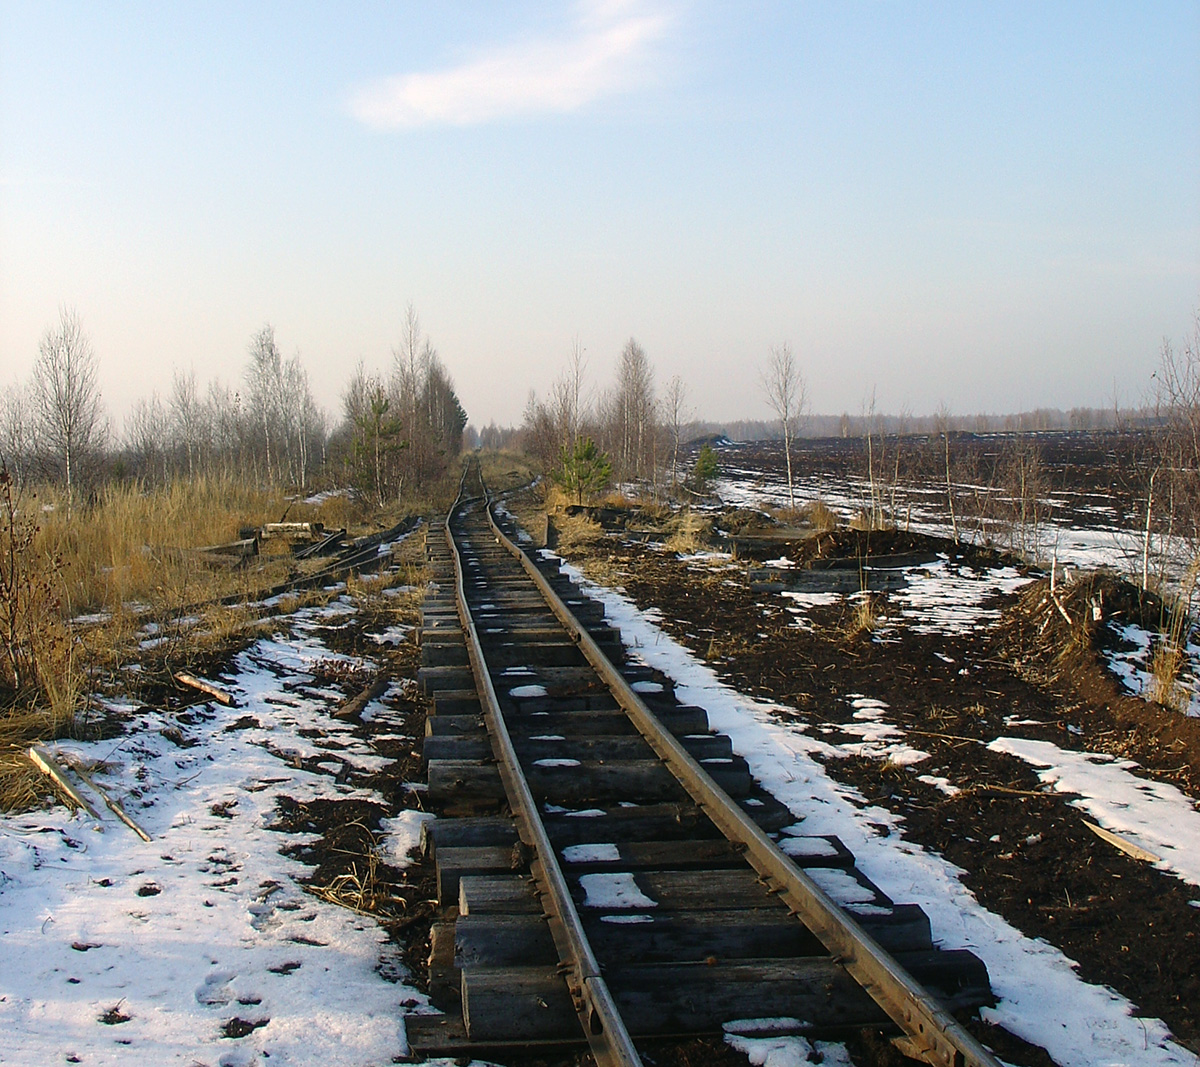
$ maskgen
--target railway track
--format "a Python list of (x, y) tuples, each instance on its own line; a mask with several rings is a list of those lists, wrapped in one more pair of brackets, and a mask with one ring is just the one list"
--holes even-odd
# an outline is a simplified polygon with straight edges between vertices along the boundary
[(421, 685), (432, 699), (425, 740), (429, 804), (440, 816), (425, 826), (425, 849), (435, 863), (441, 915), (431, 934), (430, 995), (444, 1015), (408, 1018), (409, 1042), (418, 1053), (458, 1055), (587, 1043), (599, 1064), (638, 1064), (635, 1039), (722, 1032), (725, 1027), (826, 1035), (867, 1027), (890, 1029), (903, 1050), (932, 1064), (995, 1067), (997, 1062), (950, 1013), (991, 1001), (986, 969), (972, 953), (936, 949), (927, 917), (918, 906), (894, 903), (860, 871), (837, 838), (804, 835), (793, 814), (757, 784), (725, 736), (710, 730), (705, 710), (676, 702), (670, 681), (629, 656), (599, 606), (561, 574), (556, 560), (532, 559), (515, 544), (516, 531), (491, 510), (477, 467), (471, 467), (440, 537), (431, 533), (426, 546), (438, 587), (423, 606)]

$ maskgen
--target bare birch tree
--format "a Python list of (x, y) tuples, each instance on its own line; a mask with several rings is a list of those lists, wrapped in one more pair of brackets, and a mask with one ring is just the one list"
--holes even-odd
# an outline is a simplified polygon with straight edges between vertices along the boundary
[(655, 402), (653, 386), (653, 371), (645, 351), (632, 337), (627, 343), (619, 358), (616, 390), (612, 402), (611, 414), (615, 421), (614, 432), (618, 464), (618, 477), (642, 479), (649, 469), (652, 473), (655, 423)]
[(11, 385), (0, 396), (0, 467), (8, 470), (18, 489), (24, 484), (32, 456), (32, 439), (28, 421), (29, 403), (27, 391), (19, 385)]
[(679, 375), (675, 375), (668, 381), (662, 401), (663, 409), (671, 435), (672, 447), (670, 482), (672, 488), (678, 485), (677, 468), (682, 429), (689, 413), (686, 406), (687, 387)]
[(197, 382), (194, 370), (184, 372), (177, 369), (174, 374), (170, 401), (171, 429), (176, 442), (182, 442), (186, 456), (188, 476), (193, 479), (196, 470), (204, 413), (198, 394)]
[(560, 434), (560, 445), (563, 450), (572, 450), (581, 435), (585, 412), (584, 392), (586, 369), (584, 351), (577, 337), (573, 342), (571, 352), (566, 369), (555, 382), (551, 391), (552, 414)]
[(268, 323), (253, 335), (249, 349), (250, 362), (245, 373), (248, 388), (249, 414), (262, 435), (267, 481), (273, 481), (274, 467), (278, 462), (272, 455), (278, 453), (283, 377), (282, 357), (275, 339), (274, 328)]
[(41, 339), (38, 358), (34, 365), (32, 388), (33, 411), (39, 443), (51, 464), (64, 478), (69, 501), (78, 481), (83, 466), (104, 444), (106, 425), (97, 378), (97, 361), (89, 339), (83, 331), (78, 313), (65, 307), (60, 309), (59, 326), (48, 328)]
[(789, 508), (795, 509), (794, 480), (791, 449), (793, 441), (807, 405), (807, 387), (790, 346), (785, 343), (772, 349), (762, 376), (762, 386), (770, 406), (780, 423), (783, 434), (788, 487)]
[(168, 449), (170, 434), (168, 418), (157, 392), (153, 392), (149, 398), (138, 398), (125, 421), (125, 445), (135, 464), (140, 477), (149, 482), (165, 483), (167, 479)]
[(948, 406), (944, 403), (940, 403), (935, 413), (935, 422), (938, 434), (942, 437), (944, 449), (944, 470), (948, 508), (952, 526), (952, 534), (955, 541), (959, 538), (958, 520), (955, 509), (954, 488), (951, 469), (951, 450), (950, 446), (951, 422), (951, 415)]

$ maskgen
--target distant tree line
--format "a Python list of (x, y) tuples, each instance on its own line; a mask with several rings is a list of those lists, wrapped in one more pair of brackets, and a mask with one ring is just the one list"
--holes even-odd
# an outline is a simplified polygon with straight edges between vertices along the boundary
[[(951, 431), (978, 433), (1030, 433), (1056, 431), (1100, 431), (1121, 429), (1130, 425), (1149, 425), (1153, 420), (1153, 410), (1142, 408), (1109, 408), (1077, 407), (1066, 410), (1047, 408), (1008, 414), (983, 414), (946, 415), (945, 411), (917, 416), (903, 411), (898, 414), (879, 414), (869, 411), (836, 415), (809, 414), (804, 420), (798, 436), (817, 439), (866, 437), (867, 433), (908, 434), (922, 435), (941, 432), (939, 428), (948, 417)], [(700, 420), (689, 425), (689, 437), (724, 436), (733, 441), (781, 440), (783, 434), (776, 420)]]
[(19, 485), (32, 480), (62, 485), (70, 499), (93, 492), (106, 478), (133, 479), (149, 487), (200, 476), (239, 479), (305, 491), (315, 482), (356, 485), (381, 504), (422, 488), (441, 476), (460, 453), (466, 418), (449, 375), (421, 330), (416, 313), (410, 305), (387, 374), (368, 373), (360, 361), (343, 392), (341, 421), (335, 424), (314, 400), (301, 356), (283, 357), (273, 326), (266, 324), (249, 339), (241, 382), (230, 384), (215, 378), (202, 387), (193, 369), (176, 368), (168, 396), (152, 393), (135, 401), (120, 431), (116, 430), (104, 406), (98, 383), (99, 360), (76, 312), (66, 308), (42, 336), (31, 379), (0, 394), (0, 463)]

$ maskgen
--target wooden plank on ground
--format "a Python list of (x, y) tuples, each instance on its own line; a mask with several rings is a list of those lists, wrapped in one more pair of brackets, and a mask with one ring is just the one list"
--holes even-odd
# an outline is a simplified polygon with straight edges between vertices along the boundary
[(1085, 819), (1084, 824), (1102, 840), (1135, 859), (1149, 863), (1157, 863), (1162, 861), (1161, 857), (1144, 849), (1125, 838)]
[(102, 787), (95, 780), (88, 770), (72, 762), (72, 767), (75, 771), (102, 799), (107, 807), (127, 826), (144, 841), (148, 843), (152, 840), (151, 836), (127, 813), (120, 801), (113, 797)]

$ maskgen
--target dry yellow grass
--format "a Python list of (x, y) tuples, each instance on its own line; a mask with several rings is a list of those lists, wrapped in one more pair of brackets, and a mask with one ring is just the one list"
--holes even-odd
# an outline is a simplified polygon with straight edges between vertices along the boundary
[(1167, 626), (1157, 642), (1151, 666), (1150, 698), (1160, 704), (1185, 712), (1192, 696), (1179, 681), (1180, 672), (1186, 658), (1185, 648), (1192, 617), (1192, 602), (1200, 575), (1200, 556), (1192, 561), (1184, 575), (1179, 592), (1171, 605)]
[[(89, 675), (111, 675), (136, 648), (139, 632), (146, 622), (157, 622), (162, 645), (143, 656), (154, 670), (178, 669), (200, 651), (224, 645), (247, 624), (247, 612), (213, 603), (222, 596), (253, 592), (289, 574), (288, 544), (267, 542), (268, 555), (254, 560), (254, 570), (212, 570), (187, 549), (236, 540), (239, 527), (277, 520), (287, 511), (289, 520), (330, 522), (330, 510), (351, 506), (337, 497), (319, 507), (287, 503), (281, 492), (264, 492), (233, 481), (202, 478), (150, 492), (133, 483), (112, 483), (91, 503), (66, 509), (64, 497), (54, 489), (27, 490), (15, 499), (13, 512), (0, 526), (8, 546), (22, 545), (12, 556), (21, 596), (11, 595), (3, 606), (17, 615), (7, 637), (16, 636), (21, 672), (0, 672), (0, 808), (23, 807), (48, 791), (23, 754), (29, 744), (73, 733)], [(184, 608), (195, 617), (180, 621)]]
[(805, 504), (799, 509), (801, 519), (811, 525), (817, 533), (829, 533), (838, 527), (838, 515), (821, 500), (817, 500)]
[(482, 476), (487, 486), (495, 493), (504, 492), (527, 484), (533, 481), (536, 475), (534, 468), (527, 458), (520, 454), (501, 450), (482, 450), (478, 454)]
[(552, 513), (560, 511), (570, 506), (574, 506), (577, 502), (574, 496), (569, 494), (557, 485), (547, 481), (544, 485), (543, 500), (543, 510), (547, 513)]
[(558, 532), (558, 547), (565, 553), (596, 543), (604, 537), (600, 524), (583, 515), (575, 515), (559, 514), (554, 516), (554, 524)]
[(696, 553), (706, 542), (712, 526), (711, 519), (693, 512), (688, 508), (675, 515), (668, 525), (671, 531), (663, 546), (669, 551), (681, 554)]
[(631, 509), (643, 506), (648, 501), (635, 498), (619, 490), (608, 491), (598, 502), (603, 506), (619, 509)]
[(851, 638), (856, 637), (864, 633), (873, 633), (883, 621), (883, 615), (880, 604), (872, 594), (865, 592), (858, 595), (858, 599), (853, 608), (843, 627), (843, 631), (846, 636)]
[(289, 520), (297, 517), (280, 491), (264, 492), (231, 480), (200, 478), (149, 492), (132, 483), (109, 484), (92, 506), (68, 509), (53, 491), (42, 491), (32, 503), (39, 509), (37, 547), (42, 556), (63, 560), (63, 607), (68, 615), (124, 611), (131, 602), (152, 605), (163, 600), (183, 602), (198, 599), (221, 588), (236, 591), (240, 579), (208, 570), (191, 558), (168, 559), (169, 550), (189, 549), (234, 541), (240, 527), (278, 520), (287, 510)]
[[(85, 694), (99, 677), (111, 677), (134, 656), (142, 667), (141, 678), (160, 678), (251, 638), (260, 611), (220, 603), (230, 597), (251, 599), (301, 573), (322, 569), (328, 560), (294, 561), (287, 539), (266, 540), (244, 568), (215, 567), (193, 549), (237, 540), (239, 529), (276, 521), (321, 522), (328, 529), (348, 528), (353, 535), (390, 526), (406, 515), (448, 505), (458, 488), (456, 474), (429, 488), (421, 501), (407, 497), (378, 513), (354, 493), (334, 493), (309, 504), (232, 480), (200, 478), (151, 491), (132, 483), (110, 483), (92, 502), (67, 509), (62, 495), (53, 489), (28, 490), (16, 499), (8, 522), (0, 522), (0, 535), (27, 536), (17, 560), (21, 577), (32, 593), (19, 599), (23, 661), (22, 678), (0, 671), (0, 809), (26, 807), (50, 791), (24, 755), (29, 744), (78, 732)], [(315, 590), (295, 592), (280, 609), (328, 600), (330, 593)], [(155, 648), (138, 648), (147, 622), (157, 623), (159, 642)], [(362, 597), (380, 597), (382, 581), (360, 587)]]

